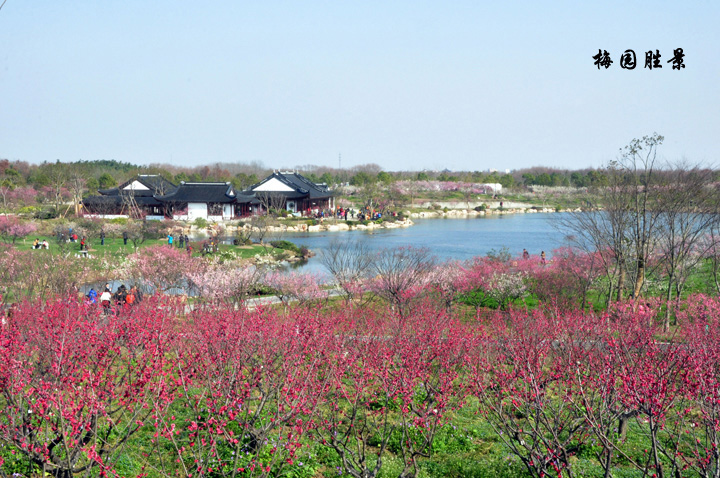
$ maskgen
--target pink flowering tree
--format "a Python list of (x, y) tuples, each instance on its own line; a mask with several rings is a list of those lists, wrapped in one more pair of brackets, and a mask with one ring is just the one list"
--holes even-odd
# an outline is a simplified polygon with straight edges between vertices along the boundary
[(470, 303), (478, 307), (485, 305), (507, 309), (512, 302), (524, 296), (527, 290), (527, 283), (528, 275), (518, 260), (503, 260), (485, 257), (476, 259), (468, 265), (462, 278), (461, 289), (467, 292), (465, 302)]
[(437, 294), (444, 305), (447, 313), (451, 313), (453, 304), (462, 290), (466, 288), (466, 270), (463, 264), (458, 261), (450, 261), (438, 265), (432, 272), (430, 278), (430, 285)]
[(130, 255), (121, 273), (143, 284), (153, 290), (161, 293), (165, 293), (172, 289), (186, 289), (190, 286), (189, 278), (193, 275), (199, 273), (204, 270), (204, 263), (200, 259), (189, 256), (185, 251), (167, 246), (158, 245), (148, 247)]
[(47, 251), (43, 250), (35, 251), (21, 251), (13, 247), (3, 246), (0, 250), (0, 292), (5, 296), (7, 301), (17, 301), (36, 298), (49, 299), (59, 295), (65, 297), (73, 298), (77, 292), (76, 287), (90, 277), (91, 264), (87, 261), (76, 258), (72, 256), (52, 255)]
[(267, 275), (264, 280), (264, 283), (275, 290), (277, 296), (286, 307), (292, 302), (297, 303), (298, 306), (304, 307), (310, 303), (326, 300), (329, 292), (321, 287), (320, 278), (318, 275), (310, 273), (276, 271)]
[(553, 250), (552, 260), (544, 264), (535, 255), (528, 260), (518, 260), (518, 270), (522, 270), (527, 276), (528, 291), (536, 295), (538, 299), (547, 303), (552, 303), (564, 310), (572, 310), (579, 307), (583, 309), (586, 307), (588, 293), (597, 282), (604, 271), (604, 260), (600, 253), (586, 253), (575, 248), (565, 247)]
[(197, 269), (186, 274), (188, 279), (199, 296), (211, 303), (228, 302), (238, 303), (248, 296), (262, 277), (263, 271), (252, 264), (229, 262), (227, 263), (210, 263), (206, 267)]
[(0, 245), (0, 295), (4, 298), (0, 302), (4, 301), (6, 302), (12, 298), (16, 298), (20, 292), (17, 288), (19, 284), (19, 279), (23, 270), (24, 261), (28, 253), (27, 251), (20, 251), (13, 247), (6, 245)]
[(1, 210), (6, 212), (10, 210), (29, 205), (35, 204), (37, 196), (37, 192), (34, 188), (28, 187), (13, 187), (10, 185), (0, 183), (0, 201), (2, 206)]
[(34, 222), (24, 221), (15, 216), (0, 216), (0, 238), (3, 242), (15, 244), (16, 240), (20, 238), (23, 238), (37, 231), (38, 227)]

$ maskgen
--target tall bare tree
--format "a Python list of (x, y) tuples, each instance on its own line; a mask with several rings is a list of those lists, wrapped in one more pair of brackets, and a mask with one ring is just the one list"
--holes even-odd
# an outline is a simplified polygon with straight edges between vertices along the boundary
[(267, 214), (277, 214), (281, 210), (285, 208), (286, 202), (285, 196), (276, 192), (268, 191), (259, 191), (254, 194)]
[(74, 210), (76, 216), (80, 214), (83, 194), (87, 188), (87, 179), (77, 168), (73, 168), (73, 170), (69, 173), (67, 183), (68, 187), (72, 194)]
[(634, 264), (631, 270), (633, 274), (634, 285), (632, 295), (633, 299), (639, 297), (647, 275), (648, 260), (656, 244), (657, 236), (662, 210), (660, 199), (663, 189), (663, 177), (657, 174), (657, 150), (665, 138), (656, 133), (650, 136), (632, 140), (623, 150), (618, 164), (625, 177), (623, 191), (630, 209), (630, 238)]
[(419, 294), (417, 289), (427, 284), (431, 278), (431, 273), (435, 267), (435, 259), (427, 248), (402, 247), (393, 249), (385, 249), (379, 252), (374, 256), (370, 269), (377, 277), (374, 289), (376, 294), (385, 299), (398, 311), (402, 318), (406, 315), (408, 307)]
[(668, 172), (668, 186), (659, 191), (660, 227), (658, 237), (661, 255), (660, 266), (667, 278), (666, 300), (668, 305), (666, 312), (664, 325), (667, 330), (670, 324), (670, 304), (674, 290), (676, 299), (679, 300), (689, 275), (706, 256), (714, 244), (706, 239), (718, 223), (718, 191), (713, 182), (713, 174), (710, 170), (687, 166), (681, 163)]
[(613, 290), (617, 291), (616, 300), (622, 300), (626, 282), (629, 277), (632, 298), (639, 297), (645, 284), (650, 258), (657, 244), (662, 212), (660, 197), (668, 186), (666, 175), (657, 174), (657, 150), (664, 138), (656, 133), (639, 139), (634, 139), (620, 151), (620, 158), (609, 163), (606, 169), (607, 185), (598, 190), (602, 211), (587, 210), (573, 214), (566, 220), (560, 220), (561, 227), (573, 238), (576, 245), (590, 252), (602, 251), (606, 270), (611, 279), (608, 294), (608, 301), (612, 300)]
[(362, 294), (362, 283), (367, 277), (373, 262), (373, 255), (365, 242), (334, 239), (320, 254), (320, 260), (331, 274), (338, 287), (342, 289), (349, 304), (358, 296)]

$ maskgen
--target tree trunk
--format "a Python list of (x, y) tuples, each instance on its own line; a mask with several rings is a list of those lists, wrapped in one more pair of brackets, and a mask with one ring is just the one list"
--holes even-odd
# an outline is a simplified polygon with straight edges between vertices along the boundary
[(670, 305), (672, 298), (672, 291), (673, 273), (671, 272), (668, 278), (668, 288), (666, 298), (666, 309), (663, 326), (663, 330), (665, 331), (669, 330), (670, 322)]
[(644, 284), (645, 274), (645, 268), (644, 259), (638, 257), (637, 264), (637, 274), (634, 287), (633, 295), (633, 299), (637, 299), (640, 295), (641, 289)]
[(624, 261), (618, 263), (619, 273), (617, 291), (617, 302), (621, 302), (623, 299), (623, 291), (625, 284), (625, 272)]

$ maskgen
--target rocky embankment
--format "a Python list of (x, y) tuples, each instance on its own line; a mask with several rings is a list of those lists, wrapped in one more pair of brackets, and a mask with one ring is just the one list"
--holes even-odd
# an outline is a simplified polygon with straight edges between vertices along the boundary
[[(402, 220), (377, 222), (371, 221), (362, 222), (358, 221), (345, 221), (330, 219), (317, 224), (312, 224), (292, 222), (285, 224), (281, 223), (277, 225), (265, 226), (268, 233), (299, 232), (349, 231), (350, 230), (369, 230), (408, 227), (414, 223), (408, 218)], [(234, 236), (239, 229), (249, 230), (254, 227), (250, 224), (242, 224), (225, 223), (223, 226), (223, 234), (227, 236)], [(207, 228), (198, 228), (193, 225), (185, 232), (192, 236), (212, 235)]]
[(519, 206), (514, 204), (509, 207), (498, 208), (494, 209), (487, 209), (479, 211), (472, 209), (442, 209), (409, 213), (406, 213), (412, 218), (461, 218), (498, 215), (517, 214), (549, 213), (562, 212), (570, 212), (579, 211), (579, 209), (564, 209), (548, 208), (526, 205)]

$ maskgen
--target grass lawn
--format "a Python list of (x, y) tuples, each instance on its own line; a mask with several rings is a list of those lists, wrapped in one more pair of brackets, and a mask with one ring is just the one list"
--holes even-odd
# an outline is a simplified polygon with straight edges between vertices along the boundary
[[(101, 246), (99, 238), (87, 242), (89, 254), (97, 258), (116, 259), (122, 259), (135, 252), (135, 248), (131, 240), (125, 245), (122, 238), (106, 238), (105, 244)], [(282, 250), (274, 248), (268, 244), (265, 246), (257, 244), (246, 246), (219, 244), (219, 253), (233, 252), (240, 258), (246, 259), (264, 255), (277, 254), (282, 253)], [(33, 252), (52, 255), (69, 254), (78, 254), (80, 250), (80, 242), (70, 242), (61, 247), (56, 241), (51, 241), (49, 250), (38, 250)], [(158, 245), (167, 245), (167, 239), (148, 239), (138, 245), (138, 249)], [(35, 238), (27, 237), (23, 240), (18, 242), (14, 245), (21, 250), (32, 250), (32, 244)], [(193, 258), (202, 256), (202, 241), (191, 242)]]

